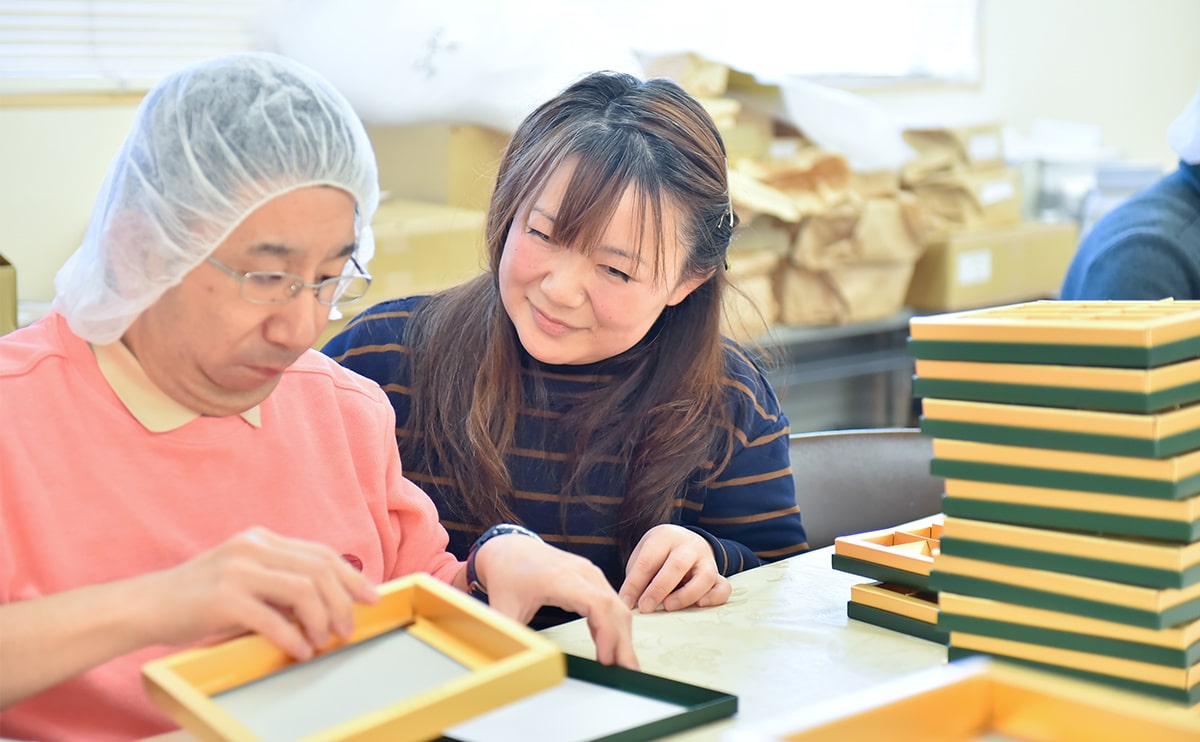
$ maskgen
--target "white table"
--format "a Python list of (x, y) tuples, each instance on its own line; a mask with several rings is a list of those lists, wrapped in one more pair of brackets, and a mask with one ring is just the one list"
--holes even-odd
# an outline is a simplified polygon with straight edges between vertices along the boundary
[[(671, 736), (671, 740), (719, 740), (724, 732), (741, 722), (766, 718), (946, 662), (945, 646), (846, 618), (850, 587), (867, 579), (830, 568), (832, 546), (732, 576), (733, 594), (724, 606), (634, 616), (633, 635), (642, 671), (738, 695), (739, 712), (734, 718)], [(542, 631), (568, 653), (595, 658), (594, 648), (584, 621), (576, 621)]]
[[(738, 715), (669, 737), (674, 742), (717, 741), (733, 728), (741, 730), (796, 713), (805, 706), (830, 701), (946, 662), (946, 649), (940, 645), (846, 618), (846, 607), (851, 585), (868, 580), (830, 568), (832, 546), (732, 576), (733, 594), (725, 606), (634, 616), (634, 643), (644, 672), (738, 695)], [(1063, 677), (1059, 682), (1074, 687), (1076, 692), (1119, 708), (1124, 705), (1195, 722), (1200, 719), (1200, 709), (1186, 709), (1169, 702)], [(580, 620), (542, 631), (566, 652), (593, 659), (596, 654), (584, 620)], [(195, 742), (189, 733), (178, 731), (153, 737), (152, 742)]]
[[(740, 708), (736, 717), (672, 736), (672, 740), (719, 740), (724, 731), (743, 721), (765, 718), (945, 662), (944, 646), (846, 618), (846, 607), (851, 585), (867, 579), (830, 568), (832, 546), (745, 572), (732, 577), (733, 593), (726, 605), (633, 616), (634, 645), (644, 672), (735, 694)], [(595, 659), (594, 646), (583, 619), (542, 631), (568, 653)], [(153, 737), (153, 742), (192, 742), (195, 738), (183, 731)]]

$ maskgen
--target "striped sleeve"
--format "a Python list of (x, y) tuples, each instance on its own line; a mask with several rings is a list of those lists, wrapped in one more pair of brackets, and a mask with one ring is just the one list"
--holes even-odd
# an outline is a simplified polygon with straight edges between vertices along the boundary
[(423, 297), (387, 301), (368, 308), (353, 318), (344, 329), (324, 345), (322, 352), (343, 366), (374, 381), (384, 389), (397, 411), (398, 416), (407, 412), (407, 390), (403, 382), (407, 368), (407, 349), (404, 338), (408, 317)]
[(728, 394), (737, 426), (733, 452), (728, 467), (701, 493), (690, 493), (688, 499), (696, 497), (704, 504), (684, 524), (705, 538), (712, 547), (722, 574), (729, 575), (806, 551), (808, 545), (797, 502), (788, 451), (789, 423), (769, 382), (754, 364), (738, 352), (731, 350), (729, 389)]

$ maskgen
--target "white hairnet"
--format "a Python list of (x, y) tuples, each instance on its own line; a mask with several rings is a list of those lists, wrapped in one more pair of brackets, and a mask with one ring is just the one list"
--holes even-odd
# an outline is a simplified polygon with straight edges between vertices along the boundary
[(329, 185), (344, 189), (357, 203), (357, 260), (364, 267), (375, 251), (370, 224), (379, 200), (378, 174), (372, 149), (361, 122), (346, 99), (315, 71), (293, 60), (269, 53), (245, 53), (210, 59), (171, 75), (153, 88), (138, 107), (131, 132), (111, 164), (99, 194), (83, 242), (57, 273), (55, 308), (64, 315), (75, 333), (98, 345), (118, 340), (138, 315), (202, 261), (255, 209), (273, 198), (304, 186)]
[(1181, 159), (1189, 164), (1195, 165), (1200, 164), (1200, 87), (1181, 114), (1171, 125), (1168, 130), (1168, 141), (1172, 149)]

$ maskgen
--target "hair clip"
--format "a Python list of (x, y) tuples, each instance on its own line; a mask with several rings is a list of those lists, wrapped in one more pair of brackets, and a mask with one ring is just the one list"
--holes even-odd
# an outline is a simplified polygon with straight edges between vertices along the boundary
[(718, 221), (718, 227), (722, 227), (728, 219), (729, 228), (732, 229), (734, 225), (734, 214), (731, 200)]

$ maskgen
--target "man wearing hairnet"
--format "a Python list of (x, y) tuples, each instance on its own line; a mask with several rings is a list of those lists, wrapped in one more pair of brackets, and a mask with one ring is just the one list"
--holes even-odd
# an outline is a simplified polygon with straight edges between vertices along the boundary
[(1069, 268), (1061, 292), (1061, 299), (1082, 300), (1200, 300), (1200, 94), (1200, 88), (1168, 131), (1168, 142), (1180, 158), (1178, 169), (1105, 213), (1083, 238)]
[[(146, 95), (130, 134), (107, 174), (83, 242), (58, 274), (55, 310), (33, 325), (0, 338), (0, 706), (0, 736), (45, 739), (130, 740), (173, 727), (144, 697), (138, 670), (146, 661), (192, 643), (255, 630), (301, 660), (351, 628), (351, 605), (377, 600), (374, 583), (423, 570), (466, 590), (465, 566), (444, 550), (447, 540), (430, 499), (403, 477), (394, 442), (394, 412), (380, 388), (311, 350), (333, 309), (361, 297), (370, 282), (363, 270), (373, 251), (370, 223), (379, 198), (375, 163), (365, 132), (346, 100), (311, 70), (277, 55), (244, 54), (210, 60), (171, 76)], [(630, 612), (592, 564), (519, 533), (504, 533), (473, 553), (472, 577), (500, 610), (522, 621), (545, 603), (588, 615), (600, 661), (637, 667), (630, 641)]]

